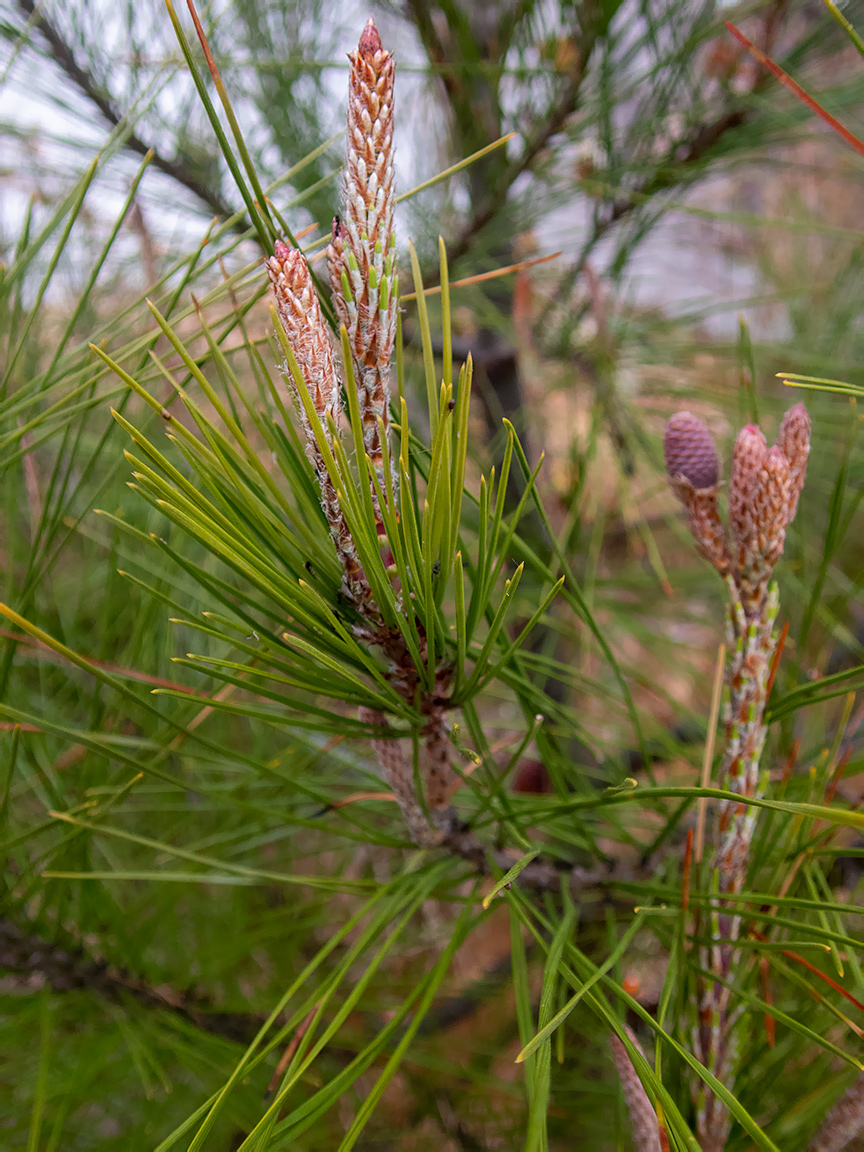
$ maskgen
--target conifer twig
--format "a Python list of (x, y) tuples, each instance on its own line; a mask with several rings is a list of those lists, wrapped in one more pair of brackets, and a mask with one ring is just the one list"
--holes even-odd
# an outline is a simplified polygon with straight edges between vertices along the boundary
[[(414, 785), (412, 770), (406, 759), (397, 739), (373, 738), (370, 742), (383, 773), (395, 796), (412, 839), (417, 845), (430, 846), (441, 842), (441, 833), (431, 827), (418, 801)], [(362, 722), (386, 728), (388, 724), (384, 714), (362, 706), (358, 711), (358, 717)]]
[(858, 1136), (864, 1131), (864, 1076), (860, 1076), (828, 1113), (818, 1131), (807, 1147), (807, 1152), (841, 1152)]
[[(365, 452), (383, 491), (396, 492), (395, 477), (384, 477), (384, 445), (389, 435), (389, 371), (395, 335), (398, 294), (394, 243), (393, 98), (394, 62), (370, 19), (351, 58), (348, 109), (348, 166), (344, 184), (345, 218), (336, 222), (328, 254), (333, 301), (339, 320), (345, 328), (354, 365)], [(322, 505), (344, 574), (344, 590), (364, 620), (354, 628), (356, 637), (382, 650), (389, 662), (386, 677), (401, 696), (425, 716), (423, 766), (431, 824), (419, 802), (411, 769), (396, 739), (374, 738), (371, 745), (400, 808), (411, 838), (420, 846), (436, 844), (456, 826), (450, 796), (455, 780), (451, 762), (452, 749), (445, 721), (451, 672), (445, 663), (438, 667), (433, 690), (420, 683), (414, 659), (400, 630), (386, 623), (366, 579), (339, 498), (306, 409), (294, 395), (305, 437), (305, 450), (319, 483)], [(304, 254), (278, 241), (267, 265), (279, 315), (325, 437), (331, 445), (340, 412), (340, 384), (327, 329)], [(361, 707), (360, 720), (386, 729), (385, 714)], [(373, 506), (379, 535), (384, 527), (373, 484)], [(423, 661), (427, 659), (422, 625), (418, 623)], [(290, 387), (295, 391), (290, 372), (285, 372)]]
[[(635, 1152), (661, 1152), (661, 1145), (657, 1115), (637, 1074), (625, 1046), (618, 1036), (613, 1033), (608, 1037), (619, 1079), (630, 1116)], [(628, 1037), (641, 1054), (642, 1050), (635, 1035), (629, 1027), (624, 1026)]]
[[(775, 627), (779, 605), (777, 589), (770, 576), (783, 551), (786, 529), (795, 514), (805, 477), (810, 441), (810, 419), (804, 404), (797, 404), (785, 414), (775, 446), (769, 448), (760, 427), (748, 424), (738, 434), (733, 451), (729, 496), (729, 536), (718, 511), (719, 463), (711, 434), (703, 422), (688, 412), (677, 413), (667, 423), (664, 445), (670, 482), (688, 512), (691, 532), (700, 551), (724, 578), (728, 595), (726, 744), (721, 772), (726, 789), (749, 799), (764, 793), (765, 774), (760, 774), (760, 761), (767, 733), (764, 714), (772, 678), (771, 671), (778, 642)], [(736, 1054), (730, 1011), (731, 992), (728, 985), (734, 946), (740, 932), (741, 916), (721, 903), (711, 916), (711, 944), (702, 950), (702, 967), (718, 977), (703, 983), (697, 1039), (703, 1063), (730, 1090)], [(724, 800), (718, 813), (715, 879), (718, 896), (740, 894), (746, 881), (757, 811), (751, 805)], [(703, 1152), (722, 1152), (729, 1132), (729, 1110), (700, 1082), (697, 1091), (697, 1130)]]
[(220, 1011), (207, 997), (190, 990), (181, 991), (162, 984), (155, 986), (139, 975), (91, 955), (74, 939), (50, 940), (29, 928), (23, 929), (7, 918), (0, 921), (0, 970), (15, 974), (21, 982), (32, 987), (49, 986), (54, 992), (88, 991), (103, 997), (111, 1002), (121, 1004), (131, 998), (145, 1008), (169, 1011), (198, 1029), (245, 1044), (249, 1043), (260, 1028), (265, 1017), (254, 1014)]

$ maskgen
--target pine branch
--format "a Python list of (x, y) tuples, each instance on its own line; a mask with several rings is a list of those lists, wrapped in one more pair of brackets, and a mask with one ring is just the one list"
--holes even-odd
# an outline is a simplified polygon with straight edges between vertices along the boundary
[[(535, 892), (560, 893), (562, 882), (565, 878), (572, 897), (577, 900), (592, 888), (630, 882), (651, 875), (647, 862), (634, 866), (620, 862), (611, 868), (604, 865), (593, 868), (586, 868), (540, 855), (519, 872), (517, 884)], [(492, 864), (503, 873), (510, 870), (516, 861), (511, 854), (484, 844), (477, 839), (472, 829), (464, 825), (445, 836), (441, 846), (470, 863), (483, 875), (492, 876)]]
[[(3, 918), (0, 922), (0, 970), (16, 978), (22, 988), (47, 985), (56, 993), (86, 991), (118, 1004), (134, 1000), (144, 1008), (172, 1013), (200, 1030), (245, 1045), (255, 1037), (267, 1016), (263, 1014), (218, 1011), (206, 996), (190, 991), (180, 991), (165, 984), (155, 986), (141, 976), (92, 956), (78, 942), (52, 940)], [(448, 1029), (472, 1017), (490, 997), (496, 995), (505, 985), (511, 969), (511, 958), (508, 951), (456, 996), (442, 999), (422, 1023), (421, 1034), (427, 1037)], [(355, 1056), (355, 1052), (330, 1045), (327, 1051), (347, 1062)], [(375, 1029), (383, 1025), (373, 1017)]]
[(596, 36), (588, 43), (582, 43), (578, 66), (556, 104), (548, 112), (546, 116), (526, 141), (522, 154), (507, 169), (483, 201), (474, 207), (471, 217), (456, 238), (448, 247), (452, 261), (454, 265), (469, 252), (475, 239), (496, 217), (504, 207), (513, 185), (518, 178), (532, 167), (538, 156), (556, 134), (562, 130), (567, 120), (576, 110), (589, 59), (596, 42)]
[[(120, 128), (125, 119), (108, 94), (92, 74), (78, 63), (73, 50), (56, 26), (41, 11), (36, 16), (36, 6), (32, 0), (18, 0), (18, 8), (22, 15), (32, 23), (47, 43), (52, 58), (66, 76), (90, 102), (112, 128)], [(213, 214), (224, 219), (234, 214), (235, 209), (214, 189), (199, 179), (182, 162), (164, 157), (155, 146), (147, 143), (132, 129), (125, 137), (125, 146), (131, 151), (143, 157), (152, 153), (151, 163), (154, 167), (186, 188)], [(239, 222), (236, 229), (245, 232), (245, 225)]]
[[(764, 793), (768, 774), (759, 767), (768, 729), (764, 714), (782, 646), (775, 629), (780, 596), (771, 575), (784, 550), (786, 530), (796, 514), (810, 454), (810, 417), (803, 402), (786, 412), (775, 445), (769, 449), (762, 429), (750, 423), (739, 431), (732, 454), (728, 507), (728, 531), (717, 505), (721, 466), (712, 435), (702, 420), (683, 410), (668, 420), (663, 443), (670, 484), (688, 513), (690, 531), (701, 553), (725, 580), (729, 601), (727, 624), (729, 657), (727, 668), (726, 745), (721, 769), (724, 788), (744, 798), (758, 798)], [(725, 1087), (733, 1088), (738, 1050), (729, 980), (741, 924), (740, 910), (721, 903), (711, 910), (710, 943), (700, 948), (701, 966), (716, 978), (701, 980), (698, 1040), (702, 1062)], [(739, 895), (745, 888), (757, 815), (748, 805), (724, 801), (719, 810), (716, 829), (715, 882), (719, 897)], [(697, 1132), (703, 1152), (723, 1152), (732, 1120), (726, 1104), (701, 1081), (696, 1090)]]
[(570, 294), (585, 269), (596, 246), (613, 228), (657, 195), (684, 182), (699, 165), (709, 157), (712, 150), (726, 135), (746, 124), (752, 114), (746, 108), (729, 109), (715, 120), (698, 125), (682, 155), (679, 145), (655, 171), (654, 175), (625, 196), (614, 200), (606, 214), (595, 220), (594, 226), (577, 259), (561, 276), (551, 292), (534, 326), (534, 337), (538, 339), (547, 328), (551, 314)]
[(198, 1029), (247, 1045), (255, 1035), (266, 1017), (251, 1013), (219, 1012), (206, 997), (191, 991), (178, 991), (163, 985), (156, 987), (125, 969), (94, 958), (75, 942), (61, 944), (21, 928), (7, 918), (0, 921), (0, 968), (16, 975), (24, 983), (46, 984), (56, 992), (89, 991), (120, 1005), (131, 998), (145, 1008), (171, 1012)]
[(468, 103), (459, 75), (450, 65), (444, 46), (433, 21), (430, 7), (426, 0), (406, 0), (406, 10), (415, 24), (425, 51), (431, 63), (438, 69), (439, 77), (455, 115), (458, 120), (458, 109)]
[[(595, 221), (594, 227), (577, 260), (562, 276), (552, 292), (535, 325), (533, 333), (536, 339), (546, 328), (552, 311), (562, 300), (567, 298), (584, 270), (596, 246), (604, 236), (636, 209), (660, 194), (685, 181), (703, 162), (710, 158), (710, 153), (723, 138), (749, 122), (754, 110), (739, 106), (728, 108), (715, 118), (698, 125), (685, 146), (677, 144), (656, 169), (654, 175), (624, 197), (616, 199), (607, 215)], [(777, 37), (788, 8), (787, 0), (774, 0), (765, 17), (761, 41), (766, 52), (770, 51)], [(765, 88), (771, 77), (765, 72), (757, 78), (750, 91), (750, 96), (757, 95)]]
[[(470, 218), (455, 239), (448, 244), (448, 254), (454, 264), (469, 252), (476, 237), (502, 210), (515, 180), (532, 166), (537, 157), (576, 109), (589, 61), (598, 37), (597, 25), (586, 32), (579, 41), (577, 49), (578, 61), (564, 90), (527, 139), (521, 156), (505, 168), (494, 186), (480, 202), (474, 205)], [(444, 41), (437, 30), (429, 5), (420, 0), (407, 0), (406, 9), (414, 22), (429, 60), (436, 67), (461, 138), (460, 145), (466, 145), (476, 137), (478, 124), (476, 111), (461, 79), (458, 67), (461, 57), (458, 45)], [(514, 13), (507, 22), (508, 40), (512, 34), (519, 17)]]

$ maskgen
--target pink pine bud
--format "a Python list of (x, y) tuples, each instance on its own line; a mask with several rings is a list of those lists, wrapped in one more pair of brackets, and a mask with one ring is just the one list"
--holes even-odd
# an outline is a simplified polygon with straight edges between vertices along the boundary
[(759, 426), (747, 425), (738, 433), (733, 450), (729, 491), (729, 517), (733, 535), (736, 562), (740, 570), (744, 563), (744, 554), (753, 550), (755, 529), (752, 514), (753, 493), (767, 450), (767, 441)]
[(803, 402), (799, 402), (788, 410), (784, 415), (777, 438), (777, 445), (784, 453), (792, 466), (802, 457), (806, 458), (809, 454), (810, 446), (810, 432), (811, 426), (809, 414)]
[(739, 541), (737, 580), (745, 613), (751, 619), (756, 617), (762, 608), (772, 571), (783, 552), (791, 488), (789, 463), (781, 449), (775, 445), (768, 450), (753, 486), (748, 510), (750, 533)]
[(797, 510), (798, 501), (805, 481), (807, 464), (810, 450), (810, 436), (811, 426), (809, 414), (804, 404), (799, 402), (785, 413), (778, 435), (777, 444), (788, 460), (790, 468), (790, 494), (787, 512), (787, 524), (793, 520)]
[(667, 468), (672, 488), (687, 510), (691, 533), (701, 553), (722, 575), (728, 570), (729, 562), (725, 533), (719, 514), (717, 503), (717, 489), (719, 478), (719, 462), (713, 438), (705, 423), (690, 412), (682, 411), (674, 415), (667, 421), (664, 438), (664, 450)]
[(760, 554), (772, 568), (783, 552), (791, 483), (789, 462), (781, 449), (776, 444), (768, 450), (753, 495), (753, 519), (757, 534)]
[(697, 490), (716, 487), (719, 477), (719, 462), (713, 438), (706, 424), (688, 411), (680, 411), (667, 420), (664, 439), (664, 449), (667, 471), (672, 480), (682, 475)]

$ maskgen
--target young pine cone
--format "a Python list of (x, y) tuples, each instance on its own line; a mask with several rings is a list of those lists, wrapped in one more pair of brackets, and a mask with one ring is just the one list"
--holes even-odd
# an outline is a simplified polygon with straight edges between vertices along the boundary
[(719, 461), (713, 437), (703, 421), (689, 412), (681, 411), (672, 416), (667, 423), (664, 438), (664, 450), (667, 470), (672, 480), (681, 475), (697, 490), (715, 488), (719, 479)]
[(730, 565), (725, 533), (720, 517), (717, 501), (719, 482), (719, 460), (713, 438), (705, 423), (690, 412), (682, 411), (672, 416), (667, 423), (664, 438), (664, 451), (667, 469), (672, 487), (687, 510), (691, 532), (700, 551), (720, 573), (725, 573)]

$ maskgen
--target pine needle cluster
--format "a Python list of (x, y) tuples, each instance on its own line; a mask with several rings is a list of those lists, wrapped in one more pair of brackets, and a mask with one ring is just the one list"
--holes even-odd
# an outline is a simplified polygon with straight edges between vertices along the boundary
[[(47, 292), (118, 135), (56, 207), (33, 207), (2, 270), (0, 443), (3, 591), (0, 661), (0, 835), (7, 864), (0, 931), (7, 1126), (14, 1147), (254, 1150), (381, 1147), (636, 1148), (638, 1152), (841, 1152), (862, 1135), (862, 972), (855, 870), (864, 823), (853, 788), (864, 667), (852, 628), (861, 461), (857, 428), (819, 388), (857, 388), (805, 377), (808, 399), (780, 415), (770, 383), (759, 387), (746, 328), (737, 345), (743, 398), (725, 486), (717, 443), (735, 401), (690, 368), (633, 404), (615, 392), (614, 345), (631, 319), (610, 309), (593, 269), (593, 399), (567, 409), (575, 475), (556, 487), (513, 423), (496, 411), (496, 442), (487, 443), (473, 393), (488, 399), (501, 342), (478, 365), (455, 319), (454, 295), (486, 280), (451, 282), (448, 246), (396, 244), (395, 60), (370, 20), (350, 56), (339, 216), (323, 229), (299, 227), (320, 151), (270, 181), (247, 139), (208, 27), (190, 2), (194, 37), (170, 3), (169, 16), (216, 152), (242, 207), (207, 226), (201, 242), (121, 298), (97, 283), (154, 157), (148, 152), (68, 316)], [(509, 190), (573, 114), (597, 52), (622, 51), (612, 10), (580, 13), (581, 52), (564, 36), (541, 44), (542, 83), (563, 91), (562, 111), (515, 156), (505, 138), (479, 147), (439, 179), (470, 172), (473, 223), (510, 211)], [(440, 82), (454, 102), (472, 84), (494, 106), (493, 68), (452, 68), (453, 38), (470, 47), (477, 22), (454, 26), (415, 12), (421, 38), (439, 51)], [(500, 327), (569, 308), (571, 298), (518, 263), (515, 299)], [(595, 187), (594, 243), (635, 207)], [(689, 147), (679, 140), (637, 184), (648, 199)], [(26, 20), (61, 55), (41, 8)], [(689, 538), (662, 478), (662, 438), (668, 481), (686, 512)], [(528, 60), (530, 49), (502, 25), (498, 33)], [(683, 670), (688, 692), (670, 689), (669, 669)], [(611, 173), (615, 117), (606, 129)]]

